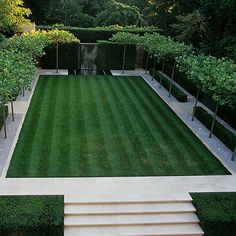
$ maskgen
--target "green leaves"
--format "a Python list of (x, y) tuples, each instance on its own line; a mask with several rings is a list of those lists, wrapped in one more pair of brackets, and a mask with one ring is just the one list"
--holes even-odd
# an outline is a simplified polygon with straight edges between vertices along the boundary
[(51, 43), (63, 43), (76, 42), (80, 43), (80, 40), (77, 38), (71, 33), (67, 31), (55, 29), (48, 31), (46, 34), (48, 38)]
[(222, 59), (218, 59), (214, 57), (201, 55), (195, 56), (182, 56), (177, 59), (179, 69), (187, 75), (188, 79), (190, 79), (202, 90), (212, 95), (213, 100), (220, 105), (227, 105), (233, 107), (236, 103), (236, 66), (233, 62), (229, 60), (224, 58)]
[(118, 32), (117, 34), (113, 35), (113, 36), (110, 40), (118, 43), (129, 44), (137, 44), (139, 41), (140, 36), (139, 36), (136, 34), (131, 33), (127, 32)]

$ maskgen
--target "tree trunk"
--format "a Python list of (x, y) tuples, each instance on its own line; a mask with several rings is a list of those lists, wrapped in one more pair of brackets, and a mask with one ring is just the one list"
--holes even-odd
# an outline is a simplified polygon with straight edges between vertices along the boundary
[(162, 80), (164, 76), (163, 73), (164, 75), (164, 70), (165, 62), (163, 58), (162, 68), (162, 72), (161, 70), (162, 74), (160, 79), (160, 83), (159, 87), (161, 88), (162, 84)]
[(58, 73), (59, 65), (59, 46), (57, 41), (56, 46), (56, 73)]
[(176, 67), (176, 61), (175, 61), (173, 66), (171, 80), (170, 82), (169, 95), (170, 98), (171, 94), (173, 83), (174, 76)]
[(219, 104), (217, 103), (214, 115), (212, 123), (210, 132), (209, 137), (210, 139), (212, 136), (213, 132), (215, 123), (218, 110)]
[(11, 109), (12, 113), (11, 111), (12, 115), (12, 121), (15, 121), (14, 110), (13, 97), (11, 100)]
[(155, 70), (156, 64), (156, 58), (154, 57), (153, 71), (152, 76), (152, 82), (154, 79)]
[(123, 59), (122, 73), (123, 75), (124, 73), (125, 68), (125, 64), (126, 50), (126, 45), (127, 47), (126, 43), (124, 46)]
[(25, 90), (24, 85), (22, 89), (23, 93), (23, 98), (25, 95)]
[(149, 59), (149, 55), (147, 53), (146, 65), (145, 70), (145, 74), (147, 74), (148, 64)]
[(3, 117), (4, 131), (5, 139), (7, 139), (7, 133), (6, 120), (5, 106), (3, 103), (2, 109), (3, 113)]
[(193, 121), (194, 121), (196, 110), (196, 109), (198, 102), (199, 98), (200, 88), (198, 88), (197, 94), (194, 107), (193, 110), (192, 122)]
[(235, 152), (233, 152), (231, 160), (234, 161), (236, 154), (236, 145), (234, 151)]

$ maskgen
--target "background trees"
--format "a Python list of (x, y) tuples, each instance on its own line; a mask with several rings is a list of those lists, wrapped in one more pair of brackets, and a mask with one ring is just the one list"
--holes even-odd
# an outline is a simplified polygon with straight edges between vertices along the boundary
[(29, 19), (28, 21), (27, 18), (31, 13), (30, 9), (24, 8), (23, 7), (23, 0), (1, 0), (0, 3), (0, 33), (8, 33), (12, 31), (15, 32), (19, 30), (19, 26), (26, 23), (29, 23)]

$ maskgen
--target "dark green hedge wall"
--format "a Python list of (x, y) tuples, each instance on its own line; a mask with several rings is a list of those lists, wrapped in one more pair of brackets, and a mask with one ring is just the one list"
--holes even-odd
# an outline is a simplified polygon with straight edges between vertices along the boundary
[[(221, 140), (227, 147), (233, 151), (235, 147), (236, 143), (236, 136), (217, 121), (216, 120), (215, 126), (213, 132), (213, 134)], [(205, 126), (206, 126), (210, 131), (213, 118), (213, 116), (209, 114), (206, 110), (201, 107), (197, 107), (196, 109), (196, 113), (195, 114), (197, 119)]]
[[(176, 67), (176, 70), (174, 80), (191, 94), (196, 96), (197, 90), (197, 89), (195, 85), (190, 81), (186, 78), (186, 75), (182, 73)], [(236, 121), (235, 123), (236, 117), (236, 108), (232, 109), (225, 106), (219, 106), (219, 110), (218, 115), (223, 119), (231, 126), (236, 129)], [(200, 91), (199, 99), (201, 102), (211, 110), (214, 111), (215, 109), (216, 104), (215, 103), (208, 94), (201, 92)], [(172, 68), (172, 63), (170, 62), (166, 62), (165, 65), (164, 73), (168, 75), (169, 76), (171, 76)], [(156, 65), (160, 71), (161, 69), (161, 64)], [(149, 63), (151, 63), (150, 65), (152, 66), (152, 62)]]
[(193, 200), (193, 204), (197, 210), (197, 214), (200, 220), (200, 224), (204, 232), (204, 236), (232, 236), (236, 235), (236, 193), (191, 193)]
[[(97, 64), (98, 70), (112, 70), (110, 69), (117, 70), (121, 70), (123, 65), (123, 59), (124, 45), (106, 41), (99, 41), (98, 43), (98, 47)], [(127, 45), (126, 53), (125, 68), (127, 70), (134, 70), (135, 68), (136, 54), (136, 46), (134, 45)]]
[(0, 196), (0, 236), (10, 236), (14, 235), (27, 236), (64, 236), (64, 196)]
[[(3, 115), (3, 110), (2, 112), (3, 107), (1, 105), (0, 108), (0, 131), (3, 126), (4, 122)], [(8, 108), (9, 107), (5, 106), (5, 112), (6, 118), (8, 115)]]
[[(95, 43), (99, 40), (109, 40), (112, 36), (114, 34), (118, 32), (128, 32), (142, 35), (146, 33), (163, 32), (159, 29), (153, 28), (130, 29), (119, 29), (113, 28), (115, 29), (109, 28), (100, 28), (102, 27), (96, 28), (87, 28), (67, 27), (61, 27), (60, 29), (69, 31), (69, 32), (73, 33), (76, 37), (80, 39), (81, 43)], [(40, 29), (49, 30), (54, 28), (56, 27), (50, 26), (39, 26), (36, 28)]]
[[(183, 102), (187, 102), (187, 95), (177, 87), (173, 84), (172, 89), (172, 94), (178, 101)], [(170, 87), (170, 81), (168, 79), (164, 78), (162, 80), (162, 86), (166, 88), (168, 91)], [(158, 81), (160, 81), (161, 77), (161, 76), (158, 71), (155, 70), (154, 73), (154, 78)], [(153, 74), (153, 70), (151, 67), (150, 72), (152, 74)]]
[[(72, 42), (74, 43), (60, 43), (59, 46), (59, 69), (75, 69), (80, 68), (80, 45), (77, 43)], [(40, 64), (43, 69), (55, 69), (56, 67), (56, 45), (54, 44), (45, 48), (45, 53), (47, 54), (43, 56), (40, 60)]]

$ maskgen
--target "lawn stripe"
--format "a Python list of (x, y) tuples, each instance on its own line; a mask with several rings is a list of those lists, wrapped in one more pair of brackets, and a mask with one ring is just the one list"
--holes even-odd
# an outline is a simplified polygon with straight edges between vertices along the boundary
[(87, 79), (90, 81), (87, 83), (88, 89), (88, 93), (90, 96), (91, 101), (93, 105), (93, 109), (91, 110), (91, 114), (93, 129), (92, 137), (93, 141), (93, 147), (95, 158), (92, 158), (96, 161), (92, 165), (97, 165), (98, 171), (99, 172), (94, 175), (97, 176), (106, 176), (106, 173), (111, 176), (112, 171), (111, 167), (112, 167), (110, 162), (109, 161), (108, 154), (106, 148), (105, 140), (104, 135), (102, 132), (102, 127), (101, 123), (105, 121), (100, 119), (98, 109), (99, 111), (99, 106), (96, 102), (96, 100), (100, 98), (96, 96), (97, 89), (99, 89), (98, 80), (98, 79), (92, 76)]
[(105, 137), (107, 138), (107, 142), (110, 150), (109, 154), (112, 158), (112, 163), (116, 164), (113, 168), (114, 172), (113, 171), (113, 176), (117, 176), (128, 175), (133, 172), (135, 173), (136, 171), (134, 168), (134, 163), (133, 163), (129, 160), (129, 156), (126, 150), (126, 146), (124, 142), (125, 141), (121, 134), (118, 123), (120, 118), (119, 119), (120, 115), (118, 112), (114, 114), (114, 110), (112, 110), (110, 105), (109, 103), (112, 99), (112, 97), (106, 95), (105, 90), (108, 86), (108, 81), (102, 77), (98, 79), (99, 83), (99, 88), (100, 104), (99, 104), (102, 109), (100, 112), (103, 117), (104, 125), (106, 125), (103, 130), (104, 130), (108, 133)]
[(120, 163), (119, 159), (119, 155), (114, 151), (118, 148), (120, 144), (117, 142), (116, 137), (116, 132), (113, 128), (114, 121), (110, 110), (106, 109), (105, 105), (107, 102), (107, 98), (103, 95), (102, 88), (101, 80), (105, 80), (104, 79), (103, 77), (100, 77), (96, 79), (96, 83), (91, 84), (94, 95), (94, 99), (97, 109), (98, 120), (100, 121), (102, 135), (104, 144), (106, 149), (107, 167), (111, 168), (107, 171), (107, 176), (115, 176), (119, 175), (119, 171), (122, 166)]
[(142, 128), (140, 127), (140, 123), (138, 122), (134, 113), (132, 112), (133, 108), (132, 108), (130, 99), (127, 93), (124, 91), (118, 78), (111, 80), (111, 81), (114, 86), (114, 91), (116, 92), (118, 97), (121, 102), (124, 109), (125, 114), (126, 114), (131, 126), (133, 129), (135, 135), (134, 136), (130, 136), (130, 138), (135, 140), (136, 146), (138, 150), (138, 154), (137, 158), (141, 158), (140, 159), (143, 163), (143, 175), (154, 175), (154, 170), (152, 165), (149, 161), (149, 154), (150, 156), (148, 149), (144, 147), (144, 144), (146, 144), (145, 137), (144, 137)]
[[(53, 79), (50, 79), (49, 83), (45, 92), (49, 95), (44, 98), (44, 102), (48, 104), (47, 105), (44, 109), (43, 107), (43, 111), (45, 118), (44, 123), (44, 127), (41, 134), (40, 139), (38, 142), (44, 144), (39, 148), (41, 149), (39, 155), (38, 153), (39, 158), (38, 163), (34, 163), (35, 166), (37, 166), (37, 176), (41, 176), (39, 175), (43, 173), (46, 177), (50, 174), (51, 164), (51, 155), (52, 141), (54, 136), (54, 132), (55, 116), (51, 115), (55, 113), (55, 108), (56, 108), (55, 104), (57, 100), (58, 90), (58, 80), (54, 81)], [(33, 169), (32, 172), (34, 173)]]
[[(100, 81), (103, 85), (103, 91), (105, 99), (104, 101), (105, 105), (109, 107), (109, 108), (112, 112), (112, 117), (113, 115), (114, 122), (121, 138), (120, 145), (123, 147), (125, 154), (123, 158), (126, 158), (126, 163), (128, 159), (127, 172), (127, 174), (131, 175), (133, 173), (137, 174), (142, 174), (142, 170), (140, 158), (138, 158), (138, 154), (135, 149), (135, 145), (131, 140), (129, 134), (129, 132), (131, 125), (127, 123), (128, 119), (124, 116), (125, 112), (124, 109), (123, 104), (119, 103), (119, 98), (114, 91), (111, 82), (111, 78), (104, 80), (104, 79)], [(121, 152), (117, 153), (121, 156), (123, 156)], [(122, 173), (121, 170), (123, 169), (119, 169), (120, 173)]]
[[(158, 102), (158, 100), (154, 98), (157, 96), (152, 90), (150, 93), (150, 88), (146, 85), (144, 81), (137, 81), (142, 88), (146, 90), (146, 97), (150, 100), (151, 98), (150, 104), (156, 104), (158, 108), (155, 109), (161, 110), (162, 115), (159, 119), (164, 119), (165, 124), (167, 122), (166, 127), (174, 132), (174, 142), (178, 141), (178, 146), (179, 144), (181, 154), (180, 156), (185, 159), (185, 164), (188, 166), (189, 174), (195, 174), (192, 172), (198, 173), (202, 173), (202, 171), (207, 165), (211, 172), (211, 173), (215, 173), (215, 169), (217, 165), (221, 164), (215, 158), (197, 138), (193, 136), (192, 132), (188, 129), (170, 109), (170, 108), (166, 109), (166, 104), (163, 103), (163, 101)], [(201, 154), (204, 152), (208, 155), (208, 160)], [(190, 154), (193, 158), (188, 158)], [(195, 162), (192, 162), (194, 158)], [(207, 171), (206, 174), (210, 172)]]
[(96, 123), (96, 117), (92, 117), (94, 116), (93, 112), (94, 108), (93, 100), (92, 102), (91, 95), (88, 89), (88, 85), (90, 77), (88, 76), (82, 78), (82, 89), (83, 105), (85, 124), (85, 133), (87, 141), (86, 146), (86, 158), (88, 159), (88, 163), (90, 170), (89, 176), (99, 176), (100, 170), (100, 165), (97, 158), (99, 154), (97, 151), (96, 144), (97, 146), (96, 141), (94, 135), (96, 127), (97, 128), (94, 123), (95, 121)]
[(45, 130), (44, 129), (40, 129), (40, 127), (47, 125), (46, 123), (47, 115), (46, 115), (49, 108), (51, 104), (50, 103), (50, 94), (51, 88), (53, 84), (49, 78), (46, 83), (47, 85), (44, 91), (45, 94), (43, 98), (43, 102), (41, 107), (40, 118), (40, 119), (37, 126), (38, 128), (35, 132), (34, 139), (32, 145), (33, 146), (32, 150), (30, 154), (31, 158), (29, 159), (33, 160), (29, 162), (28, 170), (28, 174), (37, 177), (38, 173), (40, 173), (39, 168), (40, 164), (45, 161), (48, 156), (45, 156), (43, 151), (50, 151), (45, 147), (45, 140), (46, 142), (47, 144), (47, 141), (44, 136), (45, 134)]
[[(143, 127), (144, 132), (147, 137), (149, 137), (149, 142), (153, 147), (153, 151), (152, 155), (155, 160), (159, 173), (157, 171), (156, 174), (161, 174), (166, 167), (171, 175), (176, 175), (176, 165), (178, 160), (172, 158), (178, 153), (178, 149), (177, 151), (172, 149), (169, 150), (169, 145), (168, 140), (164, 139), (170, 135), (166, 130), (162, 128), (163, 123), (158, 123), (156, 122), (158, 118), (154, 111), (150, 108), (150, 104), (143, 99), (142, 95), (142, 91), (138, 90), (136, 86), (130, 81), (135, 81), (138, 79), (132, 78), (126, 78), (119, 80), (123, 83), (123, 87), (127, 90), (128, 95), (130, 93), (130, 97), (133, 102), (134, 106), (137, 110), (135, 111), (137, 115), (140, 119), (140, 123)], [(142, 121), (145, 120), (145, 122)]]
[(131, 109), (136, 119), (137, 124), (139, 124), (143, 138), (143, 145), (147, 147), (151, 147), (145, 150), (149, 153), (147, 161), (152, 165), (155, 174), (157, 174), (161, 175), (163, 169), (169, 168), (170, 172), (174, 172), (174, 168), (170, 166), (164, 166), (169, 164), (166, 160), (165, 154), (162, 150), (162, 148), (159, 144), (159, 142), (155, 137), (152, 132), (153, 132), (151, 125), (151, 121), (149, 115), (149, 113), (143, 112), (143, 107), (140, 106), (140, 101), (137, 102), (136, 95), (128, 88), (126, 79), (130, 80), (128, 79), (130, 78), (123, 78), (123, 77), (118, 79), (119, 82), (122, 90), (124, 91), (125, 97), (129, 99), (131, 107)]

